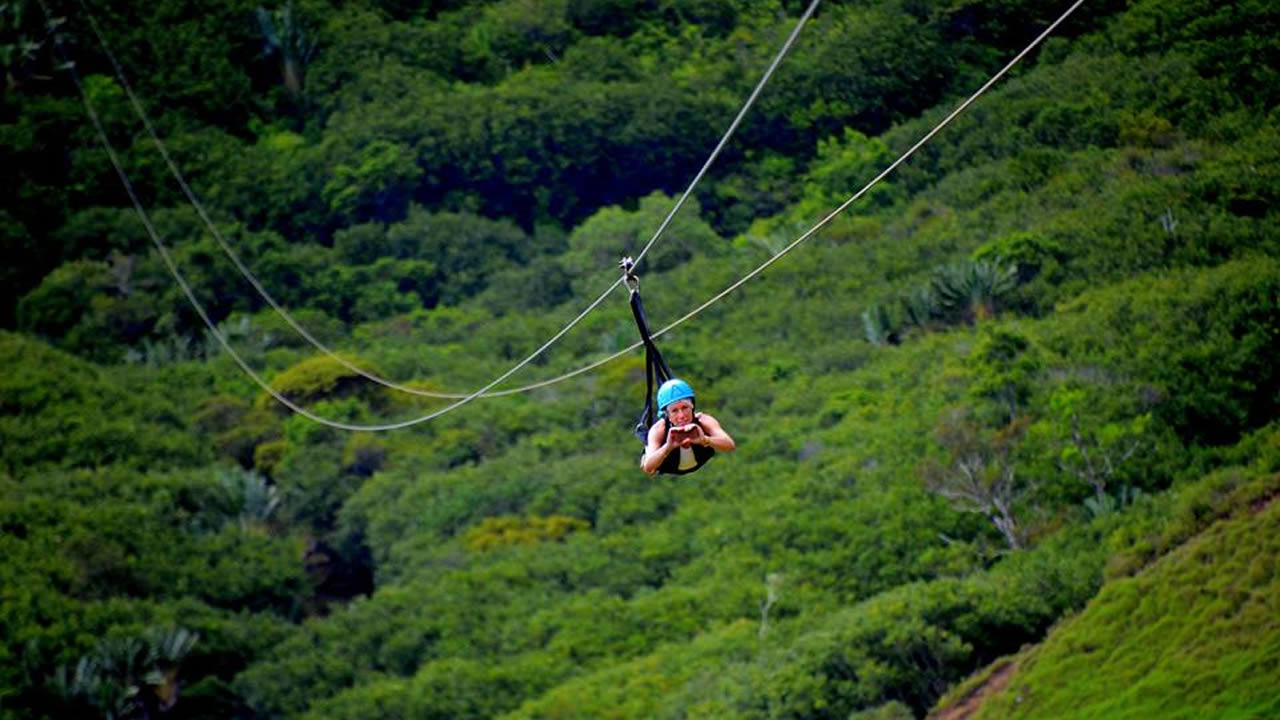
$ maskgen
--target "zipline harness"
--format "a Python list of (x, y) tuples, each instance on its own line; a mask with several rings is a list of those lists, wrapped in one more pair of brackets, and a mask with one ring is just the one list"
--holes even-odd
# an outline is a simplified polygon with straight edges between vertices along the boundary
[[(639, 280), (634, 273), (634, 260), (630, 257), (625, 257), (618, 263), (623, 273), (623, 280), (630, 292), (630, 305), (645, 351), (646, 380), (645, 403), (633, 432), (647, 450), (649, 431), (658, 419), (662, 419), (670, 432), (670, 421), (662, 416), (663, 407), (654, 405), (655, 388), (673, 379), (674, 375), (654, 342), (649, 328), (640, 293)], [(690, 467), (681, 467), (680, 453), (672, 453), (658, 469), (658, 473), (680, 475), (693, 472), (700, 468), (715, 455), (715, 450), (708, 447), (696, 446), (692, 448), (695, 463)]]

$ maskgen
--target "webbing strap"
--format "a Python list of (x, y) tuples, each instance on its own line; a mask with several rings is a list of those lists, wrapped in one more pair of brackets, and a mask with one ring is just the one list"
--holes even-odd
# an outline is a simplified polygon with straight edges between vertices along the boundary
[(635, 433), (642, 443), (647, 443), (648, 430), (655, 420), (654, 401), (654, 383), (661, 384), (672, 377), (672, 372), (652, 339), (638, 289), (632, 288), (630, 295), (630, 305), (645, 349), (646, 365), (646, 383), (645, 404), (635, 429)]

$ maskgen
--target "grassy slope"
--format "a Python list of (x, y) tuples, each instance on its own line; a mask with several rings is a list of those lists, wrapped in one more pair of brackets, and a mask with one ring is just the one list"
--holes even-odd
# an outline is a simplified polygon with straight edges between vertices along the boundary
[(974, 718), (1203, 718), (1259, 718), (1280, 716), (1280, 692), (1275, 683), (1280, 659), (1280, 503), (1258, 504), (1216, 524), (1136, 576), (1110, 582), (1080, 615), (1065, 623), (1021, 660), (1017, 673), (1004, 691), (986, 699)]

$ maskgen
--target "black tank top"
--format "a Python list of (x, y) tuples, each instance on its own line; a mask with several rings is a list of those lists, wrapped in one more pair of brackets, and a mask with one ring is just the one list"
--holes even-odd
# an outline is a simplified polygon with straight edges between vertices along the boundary
[[(715, 455), (715, 450), (708, 446), (695, 445), (687, 449), (692, 451), (694, 464), (681, 470), (681, 451), (685, 448), (677, 448), (668, 454), (658, 469), (658, 473), (677, 475), (689, 474), (699, 469)], [(663, 420), (664, 428), (661, 443), (665, 445), (670, 426), (665, 417)], [(696, 414), (693, 422), (706, 432), (700, 421), (700, 414)]]

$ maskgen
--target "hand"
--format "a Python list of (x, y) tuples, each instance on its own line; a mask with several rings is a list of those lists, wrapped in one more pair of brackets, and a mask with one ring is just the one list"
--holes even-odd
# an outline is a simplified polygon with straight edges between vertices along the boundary
[(673, 428), (670, 434), (675, 436), (677, 441), (681, 447), (686, 448), (696, 445), (706, 445), (707, 441), (706, 437), (701, 428), (697, 423), (691, 423), (677, 428)]
[(669, 451), (673, 450), (681, 446), (684, 437), (683, 426), (678, 427), (672, 427), (668, 429), (664, 447)]
[(710, 436), (703, 430), (701, 426), (695, 426), (697, 429), (694, 439), (695, 444), (707, 447), (711, 446)]

